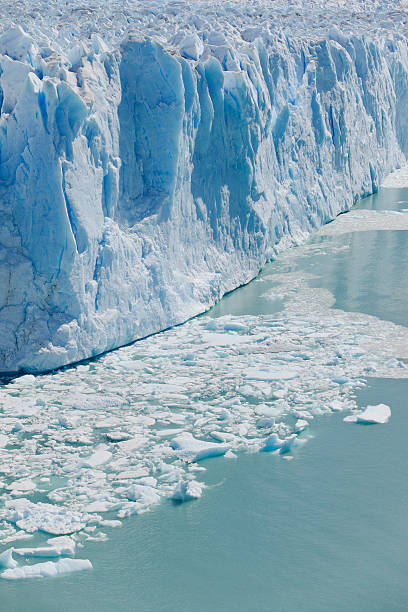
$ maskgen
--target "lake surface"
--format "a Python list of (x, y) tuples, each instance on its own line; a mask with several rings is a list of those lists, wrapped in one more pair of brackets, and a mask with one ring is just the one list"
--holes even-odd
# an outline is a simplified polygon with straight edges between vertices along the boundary
[[(305, 245), (285, 253), (266, 267), (255, 281), (225, 297), (199, 324), (211, 329), (210, 323), (232, 315), (241, 325), (260, 313), (270, 325), (274, 316), (280, 326), (285, 310), (305, 308), (308, 318), (300, 311), (299, 328), (313, 321), (313, 309), (322, 313), (322, 338), (314, 331), (314, 344), (327, 342), (328, 327), (324, 321), (330, 316), (332, 333), (339, 333), (339, 357), (331, 351), (328, 366), (323, 360), (311, 382), (328, 402), (337, 384), (342, 386), (342, 397), (352, 398), (358, 407), (386, 402), (393, 412), (388, 424), (364, 426), (343, 422), (344, 412), (316, 410), (303, 443), (285, 455), (267, 453), (248, 446), (249, 453), (237, 452), (236, 459), (214, 458), (199, 463), (207, 471), (198, 474), (207, 487), (200, 499), (179, 505), (167, 498), (144, 515), (127, 518), (118, 529), (104, 529), (110, 538), (105, 542), (84, 541), (76, 556), (92, 559), (94, 570), (49, 580), (0, 582), (0, 610), (5, 612), (74, 611), (221, 611), (344, 612), (395, 612), (408, 610), (408, 522), (405, 514), (408, 502), (408, 480), (406, 476), (408, 427), (407, 402), (408, 381), (396, 366), (389, 347), (408, 325), (408, 231), (382, 229), (313, 236)], [(353, 347), (350, 329), (358, 328), (358, 335), (365, 326), (373, 325), (379, 338), (378, 361), (363, 363), (369, 377), (362, 377), (357, 366), (342, 382), (335, 379), (322, 390), (317, 388), (320, 374), (336, 360), (362, 360)], [(408, 190), (385, 189), (358, 204), (357, 210), (400, 211), (408, 207)], [(296, 379), (275, 383), (284, 392), (296, 389)], [(303, 364), (312, 371), (319, 354), (316, 347)], [(226, 349), (218, 348), (214, 358), (221, 359)], [(348, 379), (358, 383), (347, 392)], [(389, 377), (384, 377), (382, 367), (390, 369)]]

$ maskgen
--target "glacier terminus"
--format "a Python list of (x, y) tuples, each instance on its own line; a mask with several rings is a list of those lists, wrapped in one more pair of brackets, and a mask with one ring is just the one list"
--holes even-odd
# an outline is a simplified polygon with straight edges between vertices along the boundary
[[(264, 264), (287, 246), (301, 242), (313, 230), (349, 209), (361, 197), (376, 191), (385, 174), (405, 164), (408, 148), (408, 59), (404, 2), (270, 2), (172, 1), (86, 2), (36, 2), (3, 3), (0, 42), (0, 369), (3, 374), (46, 371), (99, 354), (174, 325), (208, 309), (227, 292), (252, 279)], [(358, 8), (360, 19), (351, 19)]]

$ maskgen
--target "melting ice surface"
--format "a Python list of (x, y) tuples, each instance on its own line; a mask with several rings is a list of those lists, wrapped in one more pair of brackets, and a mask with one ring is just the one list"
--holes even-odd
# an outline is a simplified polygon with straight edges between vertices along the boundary
[[(305, 245), (284, 253), (248, 286), (231, 295), (210, 312), (183, 325), (111, 353), (94, 361), (48, 375), (21, 377), (0, 388), (0, 552), (16, 549), (3, 555), (3, 578), (57, 575), (61, 572), (90, 568), (90, 561), (74, 564), (57, 561), (30, 564), (33, 558), (75, 555), (86, 541), (105, 541), (106, 532), (130, 516), (143, 513), (168, 499), (186, 501), (200, 497), (206, 485), (206, 460), (217, 456), (223, 462), (242, 453), (270, 452), (290, 458), (307, 439), (315, 421), (320, 415), (342, 411), (358, 420), (360, 413), (354, 395), (370, 377), (407, 378), (408, 329), (403, 325), (368, 314), (333, 308), (338, 291), (324, 287), (332, 277), (320, 262), (335, 262), (353, 248), (354, 220), (358, 214), (359, 231), (371, 222), (388, 247), (383, 256), (392, 253), (384, 229), (398, 221), (405, 230), (408, 218), (401, 201), (396, 212), (355, 211), (336, 220)], [(368, 266), (374, 252), (366, 248)], [(23, 559), (25, 563), (16, 569), (14, 561)], [(352, 293), (353, 277), (346, 279)], [(37, 544), (29, 546), (33, 536)]]

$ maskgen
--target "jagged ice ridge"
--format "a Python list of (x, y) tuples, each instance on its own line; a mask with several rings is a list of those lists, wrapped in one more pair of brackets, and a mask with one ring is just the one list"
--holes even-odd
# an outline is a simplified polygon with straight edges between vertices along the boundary
[(310, 232), (349, 208), (358, 198), (375, 190), (385, 174), (407, 161), (408, 61), (404, 2), (291, 3), (254, 1), (250, 3), (228, 2), (125, 2), (105, 4), (70, 2), (6, 4), (0, 46), (0, 372), (42, 371), (90, 357), (173, 325), (207, 309), (226, 292), (251, 279), (280, 249), (302, 240)]

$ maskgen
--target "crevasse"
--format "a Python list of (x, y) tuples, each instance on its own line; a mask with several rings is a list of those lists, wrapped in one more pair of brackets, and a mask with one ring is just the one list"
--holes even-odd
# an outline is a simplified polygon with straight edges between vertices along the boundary
[(0, 39), (0, 372), (44, 371), (95, 355), (181, 322), (211, 307), (224, 293), (250, 280), (280, 250), (303, 239), (307, 234), (349, 208), (359, 198), (376, 190), (384, 174), (406, 162), (408, 143), (408, 60), (406, 40), (395, 36), (370, 37), (365, 34), (343, 36), (338, 30), (312, 40), (271, 31), (232, 43), (218, 31), (203, 37), (191, 33), (172, 45), (129, 32), (118, 47), (109, 51), (96, 35), (90, 44), (77, 45), (65, 54), (44, 45), (18, 27), (5, 32)]

